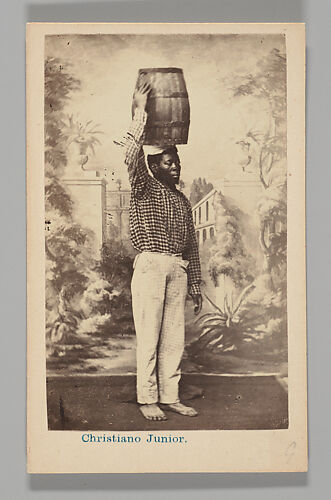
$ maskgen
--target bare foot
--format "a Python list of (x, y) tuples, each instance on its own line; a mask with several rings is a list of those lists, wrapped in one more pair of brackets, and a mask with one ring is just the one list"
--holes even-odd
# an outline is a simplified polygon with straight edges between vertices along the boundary
[(194, 408), (186, 406), (179, 402), (178, 403), (168, 404), (163, 404), (162, 407), (163, 409), (175, 412), (185, 416), (188, 416), (193, 417), (198, 415), (198, 413)]
[(156, 421), (167, 420), (167, 418), (163, 411), (159, 408), (157, 404), (143, 404), (145, 405), (140, 405), (139, 409), (143, 415), (147, 420), (152, 420)]

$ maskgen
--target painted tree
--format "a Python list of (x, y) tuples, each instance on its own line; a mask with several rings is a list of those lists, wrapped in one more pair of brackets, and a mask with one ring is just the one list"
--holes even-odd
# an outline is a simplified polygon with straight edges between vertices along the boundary
[(199, 177), (198, 179), (194, 179), (191, 185), (190, 196), (190, 201), (193, 207), (196, 203), (197, 203), (207, 194), (213, 189), (213, 185), (209, 181), (208, 184), (205, 178), (203, 178)]
[[(67, 166), (67, 147), (68, 143), (67, 130), (64, 125), (65, 115), (65, 107), (73, 92), (79, 90), (80, 82), (70, 74), (70, 67), (55, 58), (48, 58), (45, 63), (45, 187), (45, 211), (46, 219), (45, 230), (46, 270), (46, 330), (48, 347), (52, 353), (56, 349), (56, 344), (60, 342), (65, 343), (80, 331), (81, 322), (86, 320), (84, 310), (88, 289), (89, 301), (92, 296), (96, 306), (102, 299), (111, 299), (111, 291), (106, 289), (107, 285), (105, 280), (101, 283), (101, 277), (98, 273), (96, 267), (97, 263), (91, 251), (94, 236), (92, 232), (83, 227), (74, 219), (74, 205), (66, 186), (61, 180)], [(107, 314), (104, 319), (108, 319)]]
[(44, 70), (44, 110), (45, 144), (45, 154), (46, 176), (54, 178), (58, 178), (62, 175), (67, 162), (66, 154), (65, 150), (66, 146), (62, 131), (62, 122), (65, 118), (64, 108), (70, 99), (72, 93), (80, 88), (80, 82), (69, 73), (70, 67), (67, 63), (65, 67), (58, 58), (46, 58)]
[[(209, 271), (216, 286), (222, 276), (230, 280), (238, 291), (234, 301), (225, 289), (224, 302), (215, 304), (207, 298), (213, 310), (201, 316), (198, 321), (201, 327), (200, 337), (189, 346), (191, 354), (198, 357), (210, 350), (218, 352), (225, 352), (241, 349), (246, 345), (255, 346), (264, 345), (265, 352), (282, 352), (286, 358), (286, 309), (284, 305), (284, 296), (286, 280), (286, 57), (279, 50), (275, 49), (258, 62), (256, 73), (232, 76), (230, 86), (233, 99), (254, 102), (251, 111), (252, 122), (244, 138), (238, 142), (244, 151), (245, 159), (242, 165), (244, 171), (254, 171), (258, 173), (264, 192), (257, 206), (260, 219), (260, 242), (264, 255), (264, 271), (269, 277), (267, 286), (263, 276), (258, 276), (252, 258), (246, 251), (242, 237), (245, 230), (243, 215), (238, 208), (229, 205), (228, 200), (220, 195), (216, 205), (216, 236), (209, 263)], [(260, 124), (256, 118), (262, 109), (265, 115)]]
[(219, 192), (214, 202), (216, 218), (215, 218), (216, 234), (210, 250), (209, 268), (209, 272), (214, 283), (217, 287), (220, 276), (228, 276), (232, 281), (234, 286), (239, 290), (251, 283), (254, 279), (255, 263), (254, 259), (246, 251), (242, 236), (244, 229), (244, 223), (243, 214), (239, 208), (231, 205), (224, 195)]
[(247, 156), (247, 164), (243, 168), (257, 169), (264, 191), (258, 209), (260, 217), (260, 243), (265, 256), (264, 270), (270, 274), (270, 285), (273, 290), (278, 289), (281, 284), (276, 278), (278, 270), (282, 267), (282, 277), (284, 273), (284, 265), (286, 266), (286, 131), (286, 56), (277, 49), (273, 49), (269, 54), (258, 62), (256, 74), (238, 75), (232, 80), (232, 91), (235, 98), (251, 96), (255, 98), (266, 107), (268, 119), (268, 125), (262, 128), (255, 124), (249, 129), (245, 138), (239, 142)]

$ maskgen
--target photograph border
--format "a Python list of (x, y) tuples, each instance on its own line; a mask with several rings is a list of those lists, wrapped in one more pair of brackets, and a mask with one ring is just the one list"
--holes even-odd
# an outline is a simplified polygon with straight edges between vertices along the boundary
[[(60, 472), (238, 472), (307, 471), (307, 402), (306, 369), (305, 196), (305, 26), (301, 23), (249, 23), (245, 24), (187, 23), (30, 23), (27, 27), (27, 228), (28, 239), (27, 252), (28, 271), (27, 276), (28, 298), (28, 411), (27, 416), (28, 436), (28, 471), (37, 473)], [(159, 446), (151, 450), (150, 446), (142, 443), (134, 445), (136, 453), (128, 447), (109, 445), (91, 444), (87, 446), (80, 441), (81, 431), (48, 431), (46, 413), (46, 381), (44, 324), (45, 320), (44, 215), (43, 64), (43, 42), (45, 34), (68, 33), (160, 33), (160, 29), (165, 33), (282, 33), (286, 35), (288, 79), (288, 167), (287, 171), (288, 193), (288, 306), (289, 372), (289, 429), (266, 431), (184, 431), (188, 443), (181, 448)], [(146, 433), (138, 431), (142, 437)]]

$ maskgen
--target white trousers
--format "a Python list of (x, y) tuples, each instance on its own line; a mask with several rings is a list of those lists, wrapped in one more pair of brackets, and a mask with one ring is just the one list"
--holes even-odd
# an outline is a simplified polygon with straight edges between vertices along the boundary
[(178, 256), (148, 252), (142, 252), (136, 256), (131, 286), (133, 313), (137, 343), (137, 401), (141, 404), (150, 404), (158, 402), (169, 404), (179, 402), (178, 389), (180, 377), (180, 364), (184, 348), (184, 335), (185, 331), (184, 316), (185, 303), (187, 292), (187, 270), (188, 262)]

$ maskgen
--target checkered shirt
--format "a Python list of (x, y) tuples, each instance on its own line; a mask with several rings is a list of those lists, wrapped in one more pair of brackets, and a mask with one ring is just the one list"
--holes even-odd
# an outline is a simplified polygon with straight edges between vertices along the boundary
[(201, 272), (198, 248), (190, 203), (183, 193), (169, 188), (150, 175), (147, 168), (142, 147), (147, 116), (145, 111), (137, 109), (129, 130), (127, 134), (119, 144), (125, 147), (125, 162), (128, 168), (129, 178), (131, 186), (130, 217), (130, 231), (132, 244), (136, 250), (170, 254), (180, 254), (184, 259), (189, 261), (188, 269), (188, 279), (189, 293), (192, 295), (200, 293)]

